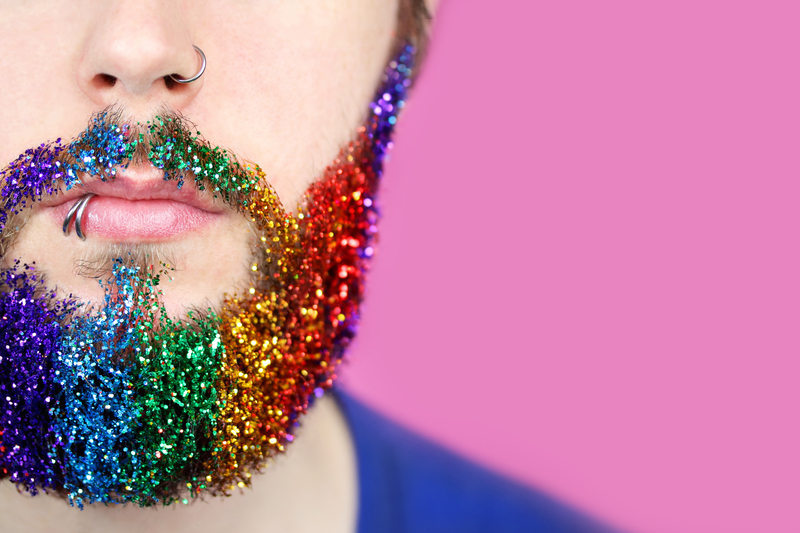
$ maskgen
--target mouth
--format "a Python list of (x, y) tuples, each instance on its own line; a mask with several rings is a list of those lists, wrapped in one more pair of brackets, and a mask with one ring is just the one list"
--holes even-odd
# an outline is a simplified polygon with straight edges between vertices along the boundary
[(81, 222), (82, 232), (92, 237), (117, 242), (157, 242), (173, 239), (205, 228), (221, 219), (226, 212), (207, 195), (203, 195), (190, 182), (179, 188), (176, 180), (164, 180), (164, 172), (151, 164), (126, 168), (118, 167), (115, 178), (106, 181), (89, 177), (65, 193), (41, 200), (40, 208), (50, 217), (52, 223), (61, 231), (63, 224), (72, 207), (88, 194), (93, 195), (86, 204)]

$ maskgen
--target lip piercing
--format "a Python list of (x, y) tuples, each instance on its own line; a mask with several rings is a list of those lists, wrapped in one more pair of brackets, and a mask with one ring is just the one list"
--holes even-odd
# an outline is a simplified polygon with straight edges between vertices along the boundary
[(71, 219), (75, 216), (75, 227), (76, 233), (81, 240), (86, 240), (86, 236), (83, 234), (81, 225), (86, 206), (91, 198), (96, 195), (91, 193), (86, 195), (76, 202), (70, 209), (63, 223), (62, 230), (65, 236), (69, 236), (69, 228)]
[(174, 81), (178, 83), (185, 84), (190, 83), (200, 78), (203, 74), (206, 68), (207, 63), (205, 54), (203, 52), (199, 47), (193, 45), (194, 49), (197, 51), (200, 56), (201, 60), (201, 65), (199, 70), (197, 74), (189, 78), (183, 78), (179, 76), (174, 74), (170, 74), (169, 77)]

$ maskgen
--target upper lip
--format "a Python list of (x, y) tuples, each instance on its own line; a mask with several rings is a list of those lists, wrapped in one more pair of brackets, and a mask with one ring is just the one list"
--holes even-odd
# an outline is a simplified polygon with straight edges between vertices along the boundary
[(207, 194), (203, 194), (194, 186), (193, 178), (187, 178), (189, 182), (178, 188), (176, 180), (164, 180), (164, 171), (149, 164), (126, 168), (117, 167), (115, 176), (104, 181), (98, 177), (92, 176), (85, 177), (82, 181), (63, 193), (42, 199), (41, 204), (47, 207), (55, 207), (84, 196), (89, 193), (101, 196), (118, 198), (131, 201), (154, 200), (170, 200), (186, 204), (199, 209), (213, 213), (221, 213), (222, 211)]

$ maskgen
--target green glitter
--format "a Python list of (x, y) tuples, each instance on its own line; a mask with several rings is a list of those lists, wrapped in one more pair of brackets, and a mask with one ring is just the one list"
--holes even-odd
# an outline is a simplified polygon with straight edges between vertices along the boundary
[(213, 437), (219, 410), (218, 392), (213, 385), (217, 379), (224, 351), (219, 332), (219, 320), (213, 315), (181, 322), (168, 317), (156, 287), (158, 275), (143, 273), (116, 260), (111, 279), (106, 282), (105, 306), (97, 313), (75, 317), (63, 339), (56, 366), (62, 396), (55, 411), (57, 441), (63, 453), (56, 452), (52, 455), (54, 462), (62, 455), (67, 476), (64, 485), (70, 499), (80, 506), (86, 501), (120, 502), (131, 501), (143, 506), (175, 502), (178, 487), (198, 471), (192, 468), (198, 461), (213, 466)]
[(169, 117), (156, 117), (153, 122), (148, 122), (148, 127), (151, 138), (147, 159), (156, 167), (165, 171), (165, 179), (173, 179), (178, 181), (178, 188), (183, 185), (185, 174), (192, 173), (200, 190), (208, 189), (221, 193), (226, 202), (234, 201), (239, 205), (246, 201), (245, 197), (252, 195), (258, 183), (257, 173), (249, 171), (247, 167), (241, 164), (231, 152), (217, 146), (212, 146), (196, 132), (185, 129), (185, 122)]

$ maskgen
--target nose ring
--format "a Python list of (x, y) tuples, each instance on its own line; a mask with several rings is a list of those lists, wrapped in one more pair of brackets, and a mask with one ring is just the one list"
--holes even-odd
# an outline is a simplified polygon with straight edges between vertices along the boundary
[(85, 241), (86, 237), (82, 229), (82, 220), (86, 206), (91, 198), (96, 195), (90, 193), (78, 200), (70, 209), (63, 223), (62, 230), (65, 236), (69, 236), (69, 228), (71, 219), (75, 216), (75, 227), (76, 233), (80, 239)]
[(205, 54), (203, 52), (199, 47), (193, 45), (194, 49), (198, 52), (200, 56), (202, 61), (201, 66), (197, 74), (189, 78), (183, 78), (178, 76), (174, 74), (170, 74), (169, 77), (174, 81), (178, 83), (185, 84), (191, 83), (196, 80), (202, 76), (206, 68), (207, 63)]

